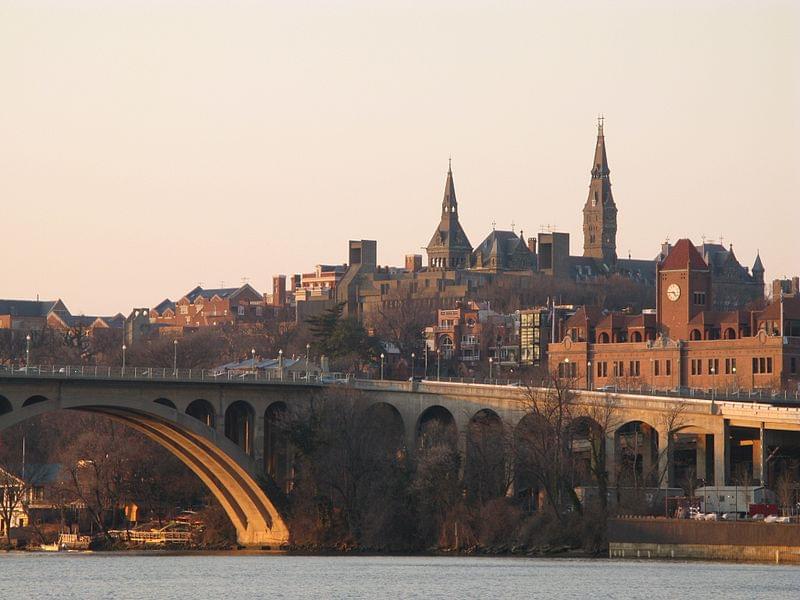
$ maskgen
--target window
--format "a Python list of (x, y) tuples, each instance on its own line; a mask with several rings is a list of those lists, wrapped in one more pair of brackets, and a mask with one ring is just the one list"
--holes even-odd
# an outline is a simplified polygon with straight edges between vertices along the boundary
[(665, 367), (666, 375), (669, 376), (671, 375), (671, 359), (669, 359), (665, 361)]
[(691, 375), (702, 375), (702, 359), (691, 359)]
[(598, 362), (597, 365), (597, 377), (601, 377), (603, 378), (607, 377), (607, 362)]
[(772, 373), (773, 371), (772, 361), (772, 357), (767, 357), (766, 362), (767, 360), (767, 373)]
[(238, 315), (240, 316), (244, 316), (245, 314), (245, 307), (240, 305), (239, 307), (238, 305)]
[(616, 377), (622, 377), (624, 374), (624, 363), (621, 361), (613, 361), (613, 375)]
[(188, 314), (188, 305), (180, 305), (179, 308), (179, 313), (182, 314)]
[(660, 374), (660, 361), (658, 360), (654, 360), (652, 364), (653, 369), (653, 373), (651, 373), (655, 376), (659, 376)]
[(698, 306), (705, 306), (706, 302), (706, 292), (694, 292), (693, 295), (694, 304)]
[(708, 373), (712, 375), (719, 375), (719, 360), (715, 358), (713, 359), (708, 359)]
[(640, 361), (630, 361), (629, 364), (629, 374), (632, 376), (639, 376), (640, 374)]
[(736, 370), (736, 358), (725, 358), (725, 375), (735, 374)]
[(754, 374), (765, 374), (773, 372), (773, 362), (772, 357), (754, 357), (752, 360)]

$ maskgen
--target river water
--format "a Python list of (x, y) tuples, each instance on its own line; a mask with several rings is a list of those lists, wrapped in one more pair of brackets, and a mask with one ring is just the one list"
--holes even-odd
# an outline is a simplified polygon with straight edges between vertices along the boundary
[(169, 555), (12, 553), (0, 555), (0, 598), (116, 599), (153, 598), (163, 599), (250, 598), (483, 598), (530, 598), (565, 599), (580, 598), (713, 599), (800, 598), (800, 567), (746, 564), (682, 562), (456, 557), (311, 557), (263, 555)]

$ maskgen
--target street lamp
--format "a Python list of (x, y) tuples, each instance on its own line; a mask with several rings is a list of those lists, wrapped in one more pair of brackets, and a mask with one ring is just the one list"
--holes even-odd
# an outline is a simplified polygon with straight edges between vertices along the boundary
[(306, 343), (306, 380), (308, 383), (309, 377), (309, 363), (310, 343)]
[(412, 351), (411, 356), (411, 379), (412, 383), (414, 381), (415, 369), (415, 359), (416, 355)]
[(122, 374), (124, 375), (126, 364), (126, 353), (127, 347), (124, 343), (122, 346)]
[(489, 357), (488, 361), (489, 363), (489, 380), (493, 379), (492, 378), (492, 373), (493, 357)]
[[(712, 390), (711, 388), (712, 394), (712, 403), (711, 405), (712, 409), (712, 413), (714, 412), (715, 408), (715, 390), (716, 388), (715, 383), (712, 379)], [(710, 374), (713, 378), (715, 371), (714, 366), (710, 367)]]
[(382, 352), (380, 355), (380, 361), (381, 359), (380, 368), (380, 379), (384, 381), (384, 368), (385, 354)]
[(428, 351), (427, 344), (424, 349), (424, 360), (425, 378), (427, 378), (428, 372)]
[(591, 361), (587, 361), (587, 390), (591, 390), (592, 389), (591, 382), (592, 371), (591, 370), (592, 365)]
[(27, 373), (30, 365), (30, 351), (31, 335), (27, 333), (26, 338), (26, 371)]
[(173, 343), (174, 348), (173, 365), (173, 371), (175, 376), (177, 377), (177, 354), (178, 340), (174, 338)]
[(440, 374), (441, 354), (441, 349), (437, 348), (437, 381), (441, 380), (440, 379)]
[(283, 353), (282, 349), (279, 349), (278, 356), (279, 354), (279, 363), (280, 377), (282, 381), (284, 377), (283, 372)]
[(256, 350), (253, 348), (251, 348), (251, 366), (253, 373), (256, 373), (256, 365), (255, 356)]

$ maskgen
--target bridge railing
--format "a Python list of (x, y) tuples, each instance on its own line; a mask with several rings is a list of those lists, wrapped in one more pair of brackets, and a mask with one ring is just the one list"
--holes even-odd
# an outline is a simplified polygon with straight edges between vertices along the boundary
[[(773, 404), (800, 404), (800, 390), (793, 392), (786, 390), (730, 388), (714, 389), (682, 388), (662, 389), (645, 386), (630, 386), (619, 385), (594, 388), (576, 386), (575, 391), (589, 391), (614, 394), (632, 394), (645, 396), (685, 398), (702, 400)], [(383, 383), (390, 384), (422, 382), (427, 383), (445, 383), (494, 386), (501, 387), (528, 387), (528, 383), (515, 379), (444, 377), (415, 377), (407, 380), (371, 379), (360, 379), (354, 380), (362, 384), (379, 386)], [(531, 381), (530, 386), (540, 389), (548, 388), (547, 382), (542, 380), (539, 385)]]
[(19, 368), (0, 367), (0, 376), (26, 378), (85, 379), (120, 380), (154, 380), (188, 382), (195, 381), (213, 382), (287, 384), (301, 384), (319, 385), (336, 381), (338, 374), (324, 373), (320, 374), (311, 371), (280, 369), (244, 369), (232, 370), (210, 369), (192, 369), (153, 367), (129, 367), (54, 365), (33, 365)]

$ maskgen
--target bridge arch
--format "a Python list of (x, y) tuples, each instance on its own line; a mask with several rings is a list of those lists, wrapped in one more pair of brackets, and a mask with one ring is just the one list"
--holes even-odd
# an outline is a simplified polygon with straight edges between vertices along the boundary
[(289, 533), (286, 522), (273, 501), (256, 481), (252, 460), (234, 443), (193, 417), (179, 412), (155, 402), (141, 401), (134, 406), (124, 400), (88, 398), (68, 400), (51, 400), (38, 395), (36, 402), (24, 403), (22, 407), (0, 415), (0, 431), (38, 415), (63, 409), (87, 412), (103, 415), (137, 430), (176, 456), (201, 480), (220, 503), (236, 529), (238, 542), (243, 545), (279, 547), (289, 542)]
[(154, 400), (154, 402), (161, 405), (172, 409), (176, 409), (176, 405), (170, 400), (166, 398), (158, 398)]
[(264, 416), (264, 462), (265, 472), (273, 478), (279, 487), (287, 491), (288, 482), (290, 471), (290, 453), (289, 440), (284, 428), (284, 421), (288, 413), (288, 408), (285, 402), (281, 401), (272, 402), (266, 409)]
[(12, 412), (13, 408), (11, 402), (4, 396), (0, 396), (0, 415), (3, 415), (7, 413)]
[(417, 421), (416, 434), (416, 444), (418, 448), (428, 448), (444, 444), (449, 444), (456, 448), (458, 439), (458, 432), (455, 420), (453, 414), (447, 409), (440, 405), (433, 405), (424, 410), (420, 415)]
[(656, 486), (659, 479), (659, 436), (655, 427), (641, 420), (632, 420), (620, 425), (615, 432), (615, 467), (617, 474), (617, 481), (626, 487), (639, 488), (645, 486)]
[(208, 427), (213, 429), (215, 425), (215, 411), (211, 403), (204, 399), (196, 399), (189, 404), (186, 409), (186, 414), (191, 416), (203, 423)]
[(402, 416), (394, 405), (384, 402), (376, 402), (369, 405), (365, 411), (365, 423), (370, 433), (372, 447), (385, 454), (397, 455), (405, 450), (405, 424)]
[(48, 399), (41, 395), (33, 395), (28, 398), (23, 402), (22, 407), (25, 407), (42, 402), (46, 402)]
[(253, 437), (255, 418), (255, 413), (251, 403), (242, 400), (231, 403), (226, 409), (224, 419), (226, 437), (232, 441), (238, 446), (247, 454), (252, 456), (253, 450)]
[(497, 413), (490, 409), (482, 409), (474, 414), (467, 425), (466, 440), (465, 470), (464, 475), (467, 494), (481, 504), (493, 498), (504, 496), (508, 488), (506, 473), (507, 454), (506, 433), (503, 421)]
[(599, 458), (605, 455), (602, 451), (605, 441), (603, 429), (597, 421), (588, 415), (582, 415), (573, 419), (569, 425), (570, 443), (570, 451), (572, 459), (572, 476), (574, 485), (580, 485), (585, 486), (594, 485), (595, 481), (593, 471)]

